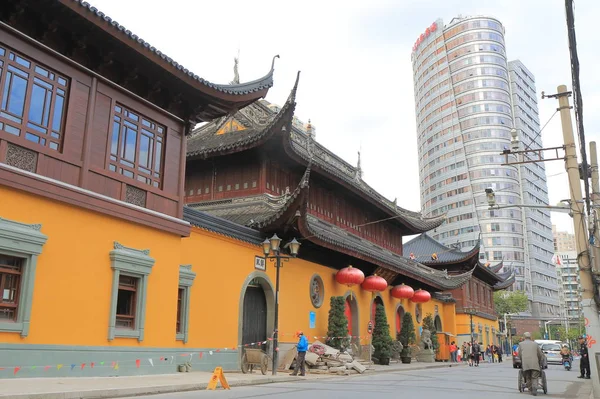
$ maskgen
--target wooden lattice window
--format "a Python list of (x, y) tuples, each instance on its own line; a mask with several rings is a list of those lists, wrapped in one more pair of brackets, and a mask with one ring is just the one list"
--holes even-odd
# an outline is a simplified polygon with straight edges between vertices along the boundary
[(20, 286), (22, 273), (23, 259), (10, 256), (0, 255), (0, 320), (5, 321), (16, 321), (18, 313), (18, 302), (20, 291)]
[(136, 304), (136, 297), (139, 278), (123, 275), (119, 276), (119, 282), (116, 315), (116, 327), (120, 328), (135, 329)]
[(161, 186), (164, 146), (165, 129), (166, 128), (147, 118), (118, 104), (114, 108), (112, 135), (110, 145), (109, 170), (158, 188)]
[(36, 143), (53, 150), (61, 150), (64, 131), (64, 124), (69, 83), (68, 79), (40, 64), (0, 45), (0, 131), (18, 137), (17, 141), (26, 141)]

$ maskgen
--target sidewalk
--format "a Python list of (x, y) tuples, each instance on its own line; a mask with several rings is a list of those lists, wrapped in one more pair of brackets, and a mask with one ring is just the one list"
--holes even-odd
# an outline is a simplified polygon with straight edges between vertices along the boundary
[[(5, 380), (0, 380), (0, 399), (42, 399), (109, 398), (178, 392), (205, 389), (213, 373), (205, 372), (191, 372), (174, 374), (122, 377), (72, 378), (41, 378)], [(329, 374), (309, 374), (305, 377), (290, 376), (288, 372), (279, 372), (277, 376), (263, 375), (256, 371), (251, 374), (233, 373), (225, 373), (225, 377), (231, 387), (293, 381), (304, 379), (314, 380), (319, 379), (335, 379), (341, 377)], [(370, 370), (362, 375), (375, 373), (411, 371), (434, 368), (459, 367), (465, 367), (461, 364), (443, 363), (415, 363), (408, 364), (399, 363), (388, 366), (375, 365), (374, 370)]]

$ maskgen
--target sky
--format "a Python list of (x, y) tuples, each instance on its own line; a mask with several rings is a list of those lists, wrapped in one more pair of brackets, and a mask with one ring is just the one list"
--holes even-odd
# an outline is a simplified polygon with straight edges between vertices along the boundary
[[(310, 119), (316, 129), (317, 140), (350, 163), (356, 164), (359, 149), (364, 180), (389, 199), (398, 198), (398, 205), (411, 210), (420, 210), (418, 165), (411, 51), (416, 38), (439, 17), (448, 25), (453, 17), (484, 15), (498, 18), (504, 24), (508, 60), (520, 59), (535, 76), (541, 125), (548, 121), (558, 106), (556, 99), (540, 99), (541, 91), (554, 95), (558, 85), (565, 84), (571, 89), (571, 74), (564, 0), (418, 0), (312, 1), (229, 0), (207, 1), (183, 0), (158, 1), (138, 0), (90, 0), (91, 4), (196, 74), (214, 83), (229, 83), (233, 78), (233, 58), (240, 52), (239, 74), (242, 82), (254, 80), (269, 72), (273, 55), (281, 55), (275, 62), (274, 86), (265, 99), (283, 105), (293, 86), (297, 71), (302, 71), (297, 96), (296, 115), (303, 121)], [(586, 141), (600, 141), (600, 74), (594, 74), (594, 65), (600, 65), (600, 36), (595, 28), (600, 14), (600, 2), (593, 0), (575, 0), (575, 24), (578, 48)], [(569, 197), (567, 176), (562, 161), (546, 162), (551, 205)], [(559, 113), (541, 133), (544, 147), (561, 146), (563, 141)], [(552, 213), (552, 220), (560, 230), (573, 231), (572, 220), (567, 214)]]

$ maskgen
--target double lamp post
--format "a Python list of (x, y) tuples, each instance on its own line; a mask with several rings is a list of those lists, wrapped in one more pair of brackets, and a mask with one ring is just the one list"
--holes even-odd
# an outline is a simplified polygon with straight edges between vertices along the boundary
[(281, 255), (281, 240), (275, 233), (270, 239), (266, 239), (262, 244), (265, 260), (267, 259), (275, 263), (276, 271), (276, 282), (275, 303), (274, 316), (273, 343), (272, 376), (277, 374), (278, 350), (278, 317), (279, 297), (280, 275), (281, 261), (286, 261), (297, 256), (301, 244), (294, 237), (289, 243), (284, 246), (284, 248), (289, 248), (290, 255)]

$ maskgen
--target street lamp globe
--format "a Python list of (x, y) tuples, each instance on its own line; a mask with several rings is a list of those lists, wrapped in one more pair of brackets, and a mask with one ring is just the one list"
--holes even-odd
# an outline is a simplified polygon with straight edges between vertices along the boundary
[(274, 234), (270, 239), (270, 243), (272, 251), (274, 252), (278, 252), (280, 248), (281, 239), (276, 235), (278, 234)]
[(291, 242), (288, 244), (290, 249), (290, 254), (294, 257), (296, 257), (298, 254), (299, 248), (301, 244), (302, 243), (298, 242), (294, 237)]
[(262, 243), (263, 251), (266, 257), (267, 256), (268, 256), (270, 252), (271, 244), (269, 240), (267, 239), (265, 239)]

